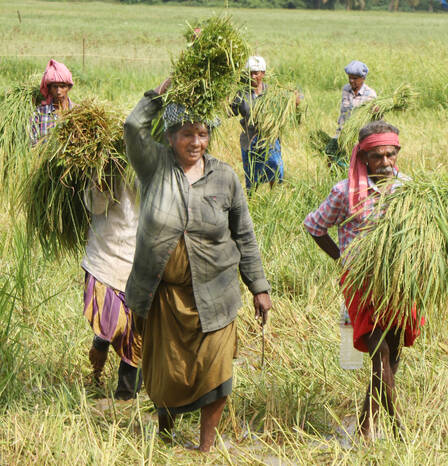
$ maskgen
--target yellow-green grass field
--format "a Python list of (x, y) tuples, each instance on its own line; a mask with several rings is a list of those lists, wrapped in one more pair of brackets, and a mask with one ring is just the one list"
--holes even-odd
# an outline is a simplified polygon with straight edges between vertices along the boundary
[[(406, 433), (403, 441), (395, 441), (386, 418), (381, 420), (382, 432), (377, 440), (366, 445), (354, 437), (351, 444), (344, 432), (359, 411), (369, 376), (369, 364), (366, 358), (363, 371), (344, 371), (338, 366), (339, 336), (338, 319), (341, 297), (338, 287), (339, 269), (317, 247), (301, 226), (305, 215), (322, 201), (335, 181), (344, 177), (345, 173), (330, 171), (323, 157), (310, 147), (309, 133), (320, 128), (333, 135), (336, 127), (342, 86), (347, 82), (343, 67), (354, 58), (369, 64), (368, 84), (380, 94), (391, 92), (401, 83), (409, 82), (419, 94), (417, 105), (409, 111), (390, 115), (389, 121), (400, 127), (402, 150), (398, 160), (401, 170), (412, 175), (414, 169), (445, 170), (448, 151), (448, 15), (239, 9), (230, 11), (235, 22), (243, 26), (254, 52), (263, 55), (282, 81), (295, 83), (305, 95), (306, 114), (298, 132), (283, 139), (286, 182), (272, 191), (263, 186), (249, 201), (266, 271), (271, 284), (274, 307), (266, 333), (266, 365), (261, 367), (261, 332), (252, 315), (251, 296), (244, 290), (244, 305), (238, 317), (239, 355), (234, 367), (234, 390), (224, 414), (215, 451), (205, 456), (184, 448), (184, 444), (198, 441), (199, 413), (184, 415), (177, 421), (175, 444), (169, 447), (158, 440), (155, 411), (144, 392), (133, 404), (95, 399), (89, 381), (90, 370), (88, 356), (92, 333), (82, 314), (83, 273), (80, 267), (81, 257), (66, 257), (59, 262), (45, 261), (38, 244), (31, 250), (26, 247), (23, 219), (18, 208), (3, 197), (0, 228), (0, 465), (46, 464), (115, 465), (154, 464), (376, 464), (380, 465), (448, 464), (448, 332), (444, 310), (428, 310), (428, 323), (414, 348), (404, 350), (396, 381)], [(156, 86), (170, 71), (170, 61), (185, 44), (182, 34), (187, 20), (205, 17), (219, 10), (178, 6), (122, 5), (114, 2), (0, 1), (0, 92), (35, 73), (41, 75), (49, 58), (64, 62), (73, 72), (75, 83), (70, 95), (75, 102), (92, 95), (113, 102), (127, 113), (146, 90)], [(224, 122), (210, 152), (233, 166), (243, 182), (237, 117)], [(106, 373), (108, 393), (115, 388), (118, 359), (111, 353)]]

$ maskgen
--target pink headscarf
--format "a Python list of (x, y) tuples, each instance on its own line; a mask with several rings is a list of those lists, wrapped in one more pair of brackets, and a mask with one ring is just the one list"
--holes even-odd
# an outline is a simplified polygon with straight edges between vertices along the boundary
[(397, 133), (390, 132), (384, 133), (372, 134), (365, 138), (353, 148), (351, 157), (348, 177), (349, 181), (349, 210), (351, 215), (359, 213), (363, 210), (363, 204), (368, 196), (368, 177), (367, 166), (358, 157), (360, 151), (367, 151), (377, 146), (392, 145), (401, 148)]
[(73, 86), (72, 74), (67, 67), (63, 64), (51, 59), (48, 63), (45, 71), (42, 78), (40, 87), (40, 91), (43, 96), (46, 99), (42, 101), (42, 105), (50, 104), (52, 102), (52, 98), (49, 92), (48, 86), (52, 83), (57, 82), (61, 82)]

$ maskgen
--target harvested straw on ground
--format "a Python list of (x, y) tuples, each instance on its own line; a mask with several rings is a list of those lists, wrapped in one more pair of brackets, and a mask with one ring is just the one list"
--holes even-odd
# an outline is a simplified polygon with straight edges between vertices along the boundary
[[(230, 18), (226, 16), (214, 16), (195, 26), (200, 27), (201, 33), (181, 54), (177, 61), (173, 62), (173, 70), (171, 76), (171, 85), (165, 97), (167, 103), (172, 102), (182, 105), (193, 113), (192, 117), (201, 121), (213, 119), (217, 113), (223, 112), (223, 104), (226, 99), (235, 94), (248, 56), (248, 47), (241, 33), (231, 22)], [(189, 26), (186, 32), (186, 37), (191, 40), (194, 32), (193, 28)]]
[(396, 110), (405, 110), (414, 104), (417, 95), (409, 84), (402, 84), (396, 89), (392, 95), (386, 96), (381, 96), (362, 105), (354, 109), (349, 119), (345, 122), (338, 140), (339, 150), (347, 155), (349, 159), (352, 149), (357, 142), (360, 129), (373, 120), (378, 120), (383, 118), (386, 113)]
[(111, 104), (100, 103), (93, 100), (86, 100), (65, 113), (58, 120), (56, 127), (49, 134), (47, 139), (42, 141), (33, 149), (36, 153), (35, 159), (37, 165), (30, 178), (23, 188), (21, 202), (26, 215), (28, 238), (33, 239), (36, 235), (45, 251), (52, 255), (58, 255), (63, 251), (75, 251), (84, 245), (89, 223), (89, 217), (82, 200), (83, 192), (91, 180), (113, 196), (117, 178), (124, 178), (132, 183), (131, 172), (123, 152), (123, 141), (122, 132), (123, 118)]
[(297, 128), (299, 124), (301, 115), (301, 105), (296, 106), (296, 101), (297, 97), (294, 89), (282, 86), (277, 83), (271, 83), (267, 88), (265, 93), (260, 97), (256, 99), (251, 115), (252, 122), (256, 125), (259, 136), (259, 142), (267, 145), (272, 144), (286, 132)]
[(372, 220), (372, 228), (362, 234), (352, 242), (347, 255), (346, 268), (348, 272), (346, 285), (359, 289), (367, 285), (364, 296), (375, 304), (378, 318), (384, 315), (390, 316), (389, 323), (396, 319), (404, 325), (411, 320), (412, 306), (416, 306), (417, 318), (434, 311), (440, 316), (439, 312), (446, 308), (448, 288), (448, 175), (437, 173), (426, 174), (420, 173), (390, 194), (384, 194), (378, 201)]
[(16, 84), (7, 91), (0, 103), (0, 189), (9, 194), (15, 194), (18, 183), (27, 177), (30, 164), (30, 120), (36, 107), (40, 102), (42, 98), (40, 94), (39, 87), (40, 77), (36, 75), (31, 77), (20, 84)]

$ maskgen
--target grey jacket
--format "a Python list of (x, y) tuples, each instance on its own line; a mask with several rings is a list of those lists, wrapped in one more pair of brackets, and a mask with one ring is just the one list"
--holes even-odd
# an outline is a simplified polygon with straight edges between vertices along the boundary
[(171, 148), (158, 143), (151, 137), (152, 121), (161, 107), (161, 100), (155, 92), (149, 90), (127, 118), (125, 125), (125, 139), (128, 157), (136, 172), (141, 185), (141, 202), (136, 249), (132, 270), (126, 286), (127, 305), (137, 314), (143, 317), (147, 316), (166, 264), (179, 239), (184, 235), (191, 269), (194, 296), (203, 332), (210, 332), (224, 327), (234, 320), (241, 303), (238, 268), (244, 282), (253, 294), (268, 291), (269, 285), (265, 277), (249, 211), (240, 182), (231, 167), (205, 153), (205, 172), (202, 178), (190, 185)]

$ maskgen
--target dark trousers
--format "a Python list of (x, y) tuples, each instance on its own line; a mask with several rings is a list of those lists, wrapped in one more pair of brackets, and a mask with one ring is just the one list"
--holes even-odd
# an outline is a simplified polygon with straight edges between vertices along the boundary
[[(118, 384), (114, 396), (116, 399), (127, 400), (135, 397), (138, 392), (140, 391), (142, 383), (142, 376), (141, 369), (131, 366), (121, 359), (118, 372)], [(108, 351), (110, 344), (111, 343), (95, 335), (92, 344), (97, 350), (104, 352)]]

